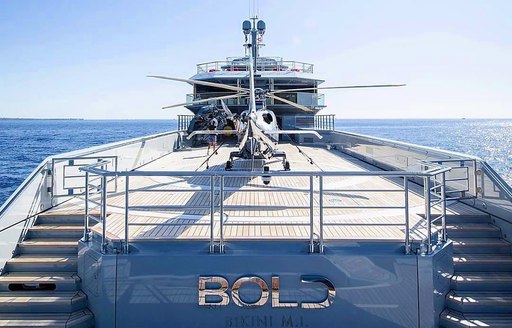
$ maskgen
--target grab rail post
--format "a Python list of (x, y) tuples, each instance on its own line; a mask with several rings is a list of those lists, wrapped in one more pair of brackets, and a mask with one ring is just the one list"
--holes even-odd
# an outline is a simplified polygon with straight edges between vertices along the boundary
[(214, 237), (214, 205), (215, 207), (214, 200), (214, 175), (210, 176), (210, 241), (209, 250), (210, 254), (215, 252)]
[(324, 252), (324, 245), (323, 224), (323, 176), (319, 176), (319, 220), (320, 230), (319, 234), (320, 234), (319, 238), (320, 240), (319, 251), (322, 255)]
[(475, 198), (478, 198), (478, 170), (477, 165), (478, 163), (476, 159), (473, 159), (473, 165), (474, 183), (474, 194)]
[(220, 176), (220, 206), (219, 210), (220, 214), (220, 235), (219, 252), (222, 253), (224, 252), (224, 231), (223, 227), (224, 221), (224, 176)]
[(83, 239), (86, 243), (89, 239), (88, 227), (89, 215), (89, 172), (85, 172), (85, 204), (84, 213), (85, 211), (84, 218), (84, 234)]
[(309, 184), (310, 184), (309, 197), (309, 206), (310, 226), (310, 238), (309, 249), (310, 253), (314, 253), (314, 215), (313, 211), (314, 201), (314, 192), (313, 177), (314, 176), (310, 175)]
[(125, 230), (124, 237), (125, 241), (124, 246), (124, 252), (127, 254), (129, 251), (129, 199), (129, 175), (125, 176), (125, 216), (124, 220)]
[(106, 194), (107, 190), (107, 179), (106, 175), (103, 175), (101, 179), (102, 183), (101, 205), (101, 209), (102, 229), (102, 253), (106, 253), (107, 248), (106, 231), (106, 224), (107, 198)]
[(404, 204), (405, 226), (405, 254), (410, 254), (411, 252), (410, 233), (409, 212), (409, 190), (408, 179), (405, 175), (404, 178)]
[(447, 241), (446, 230), (446, 174), (447, 173), (443, 172), (441, 178), (441, 186), (440, 191), (441, 195), (441, 205), (442, 225), (442, 229), (441, 240), (443, 243)]
[(425, 214), (427, 229), (426, 244), (427, 250), (426, 248), (427, 254), (430, 254), (432, 250), (431, 231), (431, 198), (430, 181), (430, 176), (425, 176), (424, 179), (424, 190), (425, 210)]

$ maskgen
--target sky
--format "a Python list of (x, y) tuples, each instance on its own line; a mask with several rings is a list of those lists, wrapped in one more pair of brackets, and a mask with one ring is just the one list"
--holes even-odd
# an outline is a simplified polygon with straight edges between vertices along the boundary
[(262, 55), (313, 63), (316, 76), (326, 81), (323, 86), (371, 84), (406, 83), (407, 87), (382, 89), (334, 90), (325, 91), (327, 108), (320, 113), (335, 113), (337, 118), (512, 118), (512, 0), (454, 0), (449, 1), (371, 0), (328, 1), (324, 0), (259, 0), (255, 6), (253, 0), (135, 1), (93, 0), (85, 1), (25, 0), (21, 1), (0, 1), (0, 117), (114, 119), (165, 119), (188, 113), (187, 109), (161, 110), (163, 106), (183, 102), (192, 89), (189, 84), (146, 78), (151, 74), (189, 78), (196, 73), (196, 64), (243, 55), (241, 23), (255, 11), (267, 24)]

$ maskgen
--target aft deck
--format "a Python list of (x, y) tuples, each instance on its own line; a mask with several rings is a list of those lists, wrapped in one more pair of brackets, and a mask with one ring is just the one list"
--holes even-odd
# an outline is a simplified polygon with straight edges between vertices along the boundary
[[(409, 214), (410, 240), (425, 240), (426, 234), (424, 188), (409, 181), (406, 198), (403, 178), (380, 176), (323, 176), (322, 196), (319, 191), (319, 177), (299, 176), (273, 176), (270, 184), (265, 185), (260, 177), (224, 177), (223, 200), (219, 189), (220, 177), (214, 178), (213, 221), (211, 214), (211, 178), (207, 176), (184, 177), (151, 175), (153, 176), (130, 176), (128, 198), (125, 194), (125, 176), (110, 180), (107, 187), (108, 193), (106, 212), (106, 233), (109, 240), (125, 239), (125, 220), (128, 219), (128, 240), (167, 240), (188, 239), (197, 240), (219, 238), (221, 228), (219, 212), (221, 203), (224, 216), (222, 236), (225, 240), (254, 239), (286, 240), (309, 239), (311, 235), (311, 223), (315, 232), (320, 231), (320, 220), (322, 220), (324, 240), (379, 240), (402, 241), (406, 238), (405, 213)], [(291, 144), (281, 144), (278, 148), (286, 152), (292, 172), (383, 172), (377, 168), (338, 151), (326, 147), (304, 146), (297, 147)], [(206, 171), (215, 176), (216, 172), (224, 172), (224, 166), (230, 152), (236, 150), (235, 146), (223, 146), (206, 162), (208, 157), (206, 147), (177, 150), (139, 168), (140, 171)], [(84, 212), (84, 195), (51, 210), (53, 214), (75, 214)], [(446, 215), (469, 215), (480, 214), (478, 210), (458, 202), (447, 203)], [(234, 172), (248, 171), (252, 162), (248, 160), (235, 161)], [(283, 171), (282, 161), (278, 159), (271, 159), (268, 163), (272, 170)], [(102, 224), (91, 221), (92, 232), (102, 234)], [(99, 198), (97, 194), (90, 197), (98, 206), (89, 211), (99, 213)], [(441, 206), (432, 207), (433, 214), (441, 214)], [(255, 171), (262, 172), (261, 162), (257, 161)], [(125, 207), (128, 200), (130, 209), (126, 218)], [(321, 210), (319, 197), (323, 197)], [(210, 230), (213, 222), (213, 236)]]

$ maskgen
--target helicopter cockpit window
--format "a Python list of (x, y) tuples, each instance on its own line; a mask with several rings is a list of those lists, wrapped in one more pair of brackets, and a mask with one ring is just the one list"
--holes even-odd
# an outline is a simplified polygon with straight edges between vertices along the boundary
[(265, 122), (266, 123), (268, 124), (272, 123), (273, 119), (273, 118), (270, 114), (266, 113), (262, 115), (263, 119)]

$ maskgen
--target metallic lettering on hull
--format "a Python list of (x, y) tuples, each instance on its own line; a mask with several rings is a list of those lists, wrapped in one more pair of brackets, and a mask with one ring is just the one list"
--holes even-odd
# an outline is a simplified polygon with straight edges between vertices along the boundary
[(278, 308), (281, 307), (293, 308), (298, 307), (298, 303), (294, 302), (280, 302), (279, 283), (279, 277), (277, 276), (273, 276), (272, 279), (272, 307)]
[[(269, 290), (268, 285), (262, 278), (255, 276), (241, 277), (234, 282), (231, 289), (231, 296), (234, 304), (240, 307), (259, 307), (265, 305), (269, 298)], [(332, 305), (336, 296), (336, 291), (332, 282), (328, 279), (322, 276), (314, 275), (304, 275), (300, 277), (303, 284), (318, 283), (323, 284), (327, 289), (327, 295), (321, 302), (280, 302), (279, 280), (279, 276), (272, 276), (272, 300), (271, 304), (273, 308), (295, 308), (300, 306), (303, 309), (319, 309), (326, 308)], [(229, 304), (230, 293), (228, 293), (229, 283), (227, 279), (219, 276), (204, 276), (199, 277), (198, 292), (199, 299), (198, 304), (201, 306), (225, 306)], [(246, 302), (241, 299), (240, 294), (240, 290), (243, 285), (248, 283), (255, 284), (260, 288), (261, 294), (258, 300), (251, 302)], [(212, 288), (212, 284), (217, 285)]]
[(315, 309), (326, 308), (330, 306), (334, 301), (336, 295), (336, 291), (334, 286), (331, 281), (326, 278), (321, 276), (311, 275), (306, 275), (301, 277), (301, 283), (321, 283), (327, 287), (327, 295), (325, 299), (321, 302), (317, 303), (313, 302), (305, 302), (301, 303), (301, 308), (306, 309)]
[[(219, 276), (213, 276), (209, 277), (199, 277), (199, 282), (198, 286), (199, 294), (199, 305), (202, 306), (206, 305), (209, 306), (224, 306), (229, 304), (229, 296), (226, 292), (229, 286), (227, 279)], [(207, 296), (219, 298), (221, 299), (219, 301), (215, 301), (207, 300)], [(217, 288), (208, 288), (206, 284), (215, 284), (221, 286)]]
[[(268, 286), (264, 280), (256, 276), (251, 277), (243, 277), (236, 280), (232, 287), (232, 291), (231, 293), (233, 301), (236, 305), (242, 307), (258, 307), (264, 305), (267, 301), (269, 297), (269, 290)], [(261, 291), (260, 299), (252, 303), (248, 303), (243, 301), (240, 297), (239, 291), (241, 286), (246, 283), (254, 283), (258, 285)]]

